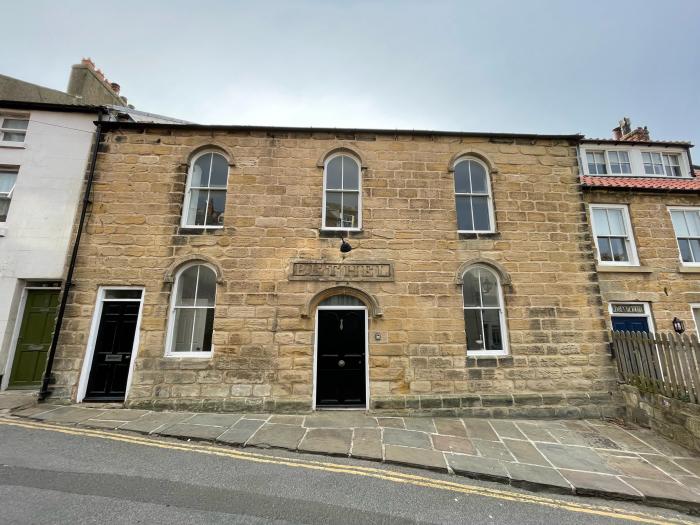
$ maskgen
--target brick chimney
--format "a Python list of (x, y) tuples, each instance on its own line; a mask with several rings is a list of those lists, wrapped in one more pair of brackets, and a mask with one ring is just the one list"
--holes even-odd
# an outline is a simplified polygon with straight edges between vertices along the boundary
[(89, 58), (82, 58), (81, 63), (72, 66), (67, 92), (69, 94), (80, 98), (82, 103), (90, 105), (100, 105), (104, 104), (115, 105), (126, 105), (126, 99), (120, 95), (120, 87), (118, 83), (111, 82), (107, 80), (101, 70), (95, 68), (95, 63)]
[(619, 121), (619, 126), (612, 130), (614, 140), (637, 142), (650, 142), (650, 134), (646, 126), (644, 127), (638, 127), (634, 129), (631, 128), (631, 121), (629, 117), (625, 117)]

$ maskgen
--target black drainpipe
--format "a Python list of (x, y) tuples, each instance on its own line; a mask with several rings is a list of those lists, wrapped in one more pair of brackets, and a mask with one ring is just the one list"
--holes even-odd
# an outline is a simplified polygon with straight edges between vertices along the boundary
[(46, 368), (43, 376), (41, 388), (38, 395), (39, 401), (42, 401), (50, 395), (49, 386), (54, 359), (60, 334), (61, 327), (66, 308), (76, 262), (79, 245), (87, 214), (87, 209), (90, 203), (90, 195), (94, 176), (96, 160), (101, 140), (102, 132), (101, 121), (102, 113), (99, 112), (96, 127), (96, 138), (91, 158), (88, 177), (83, 198), (80, 220), (72, 250), (70, 262), (63, 289), (62, 295), (50, 348), (48, 354)]

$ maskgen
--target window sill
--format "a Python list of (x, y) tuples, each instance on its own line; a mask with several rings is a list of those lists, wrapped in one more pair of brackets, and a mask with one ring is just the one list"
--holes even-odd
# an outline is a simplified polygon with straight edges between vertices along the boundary
[(194, 352), (196, 353), (191, 352), (183, 353), (169, 353), (165, 355), (166, 358), (173, 359), (171, 358), (180, 359), (209, 359), (213, 356), (213, 352)]
[(647, 274), (654, 273), (654, 269), (649, 267), (634, 265), (610, 265), (596, 264), (596, 271), (600, 273), (640, 273)]
[(24, 149), (26, 148), (26, 146), (25, 142), (0, 141), (0, 148)]
[(476, 232), (458, 231), (459, 239), (463, 240), (484, 239), (500, 239), (501, 235), (500, 232)]
[[(695, 266), (687, 265), (680, 265), (678, 269), (679, 274), (680, 273), (700, 273), (700, 265)], [(1, 234), (1, 229), (0, 231), (0, 236)]]
[(191, 227), (179, 226), (177, 232), (178, 235), (194, 235), (211, 234), (215, 234), (216, 232), (223, 231), (224, 226), (198, 227)]
[(509, 355), (507, 350), (497, 350), (491, 351), (483, 350), (471, 351), (467, 350), (467, 357), (474, 359), (504, 357)]
[(319, 238), (334, 238), (338, 239), (341, 237), (356, 238), (365, 236), (365, 231), (361, 229), (331, 229), (319, 228)]

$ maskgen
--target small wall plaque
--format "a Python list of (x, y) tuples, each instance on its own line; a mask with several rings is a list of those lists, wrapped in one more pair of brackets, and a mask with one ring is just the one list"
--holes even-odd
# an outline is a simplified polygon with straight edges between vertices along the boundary
[(613, 304), (611, 305), (613, 314), (645, 314), (644, 304)]
[(342, 282), (353, 281), (364, 282), (381, 281), (394, 281), (394, 272), (393, 263), (386, 261), (375, 261), (335, 262), (302, 260), (292, 262), (289, 276), (289, 280), (334, 281)]

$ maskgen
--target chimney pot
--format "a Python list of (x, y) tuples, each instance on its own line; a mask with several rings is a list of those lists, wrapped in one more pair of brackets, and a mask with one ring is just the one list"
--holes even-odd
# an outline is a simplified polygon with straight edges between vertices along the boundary
[(620, 140), (622, 136), (622, 132), (620, 127), (618, 126), (612, 130), (614, 140)]
[(119, 94), (120, 90), (120, 86), (118, 83), (112, 82), (110, 85), (111, 89), (117, 94)]

